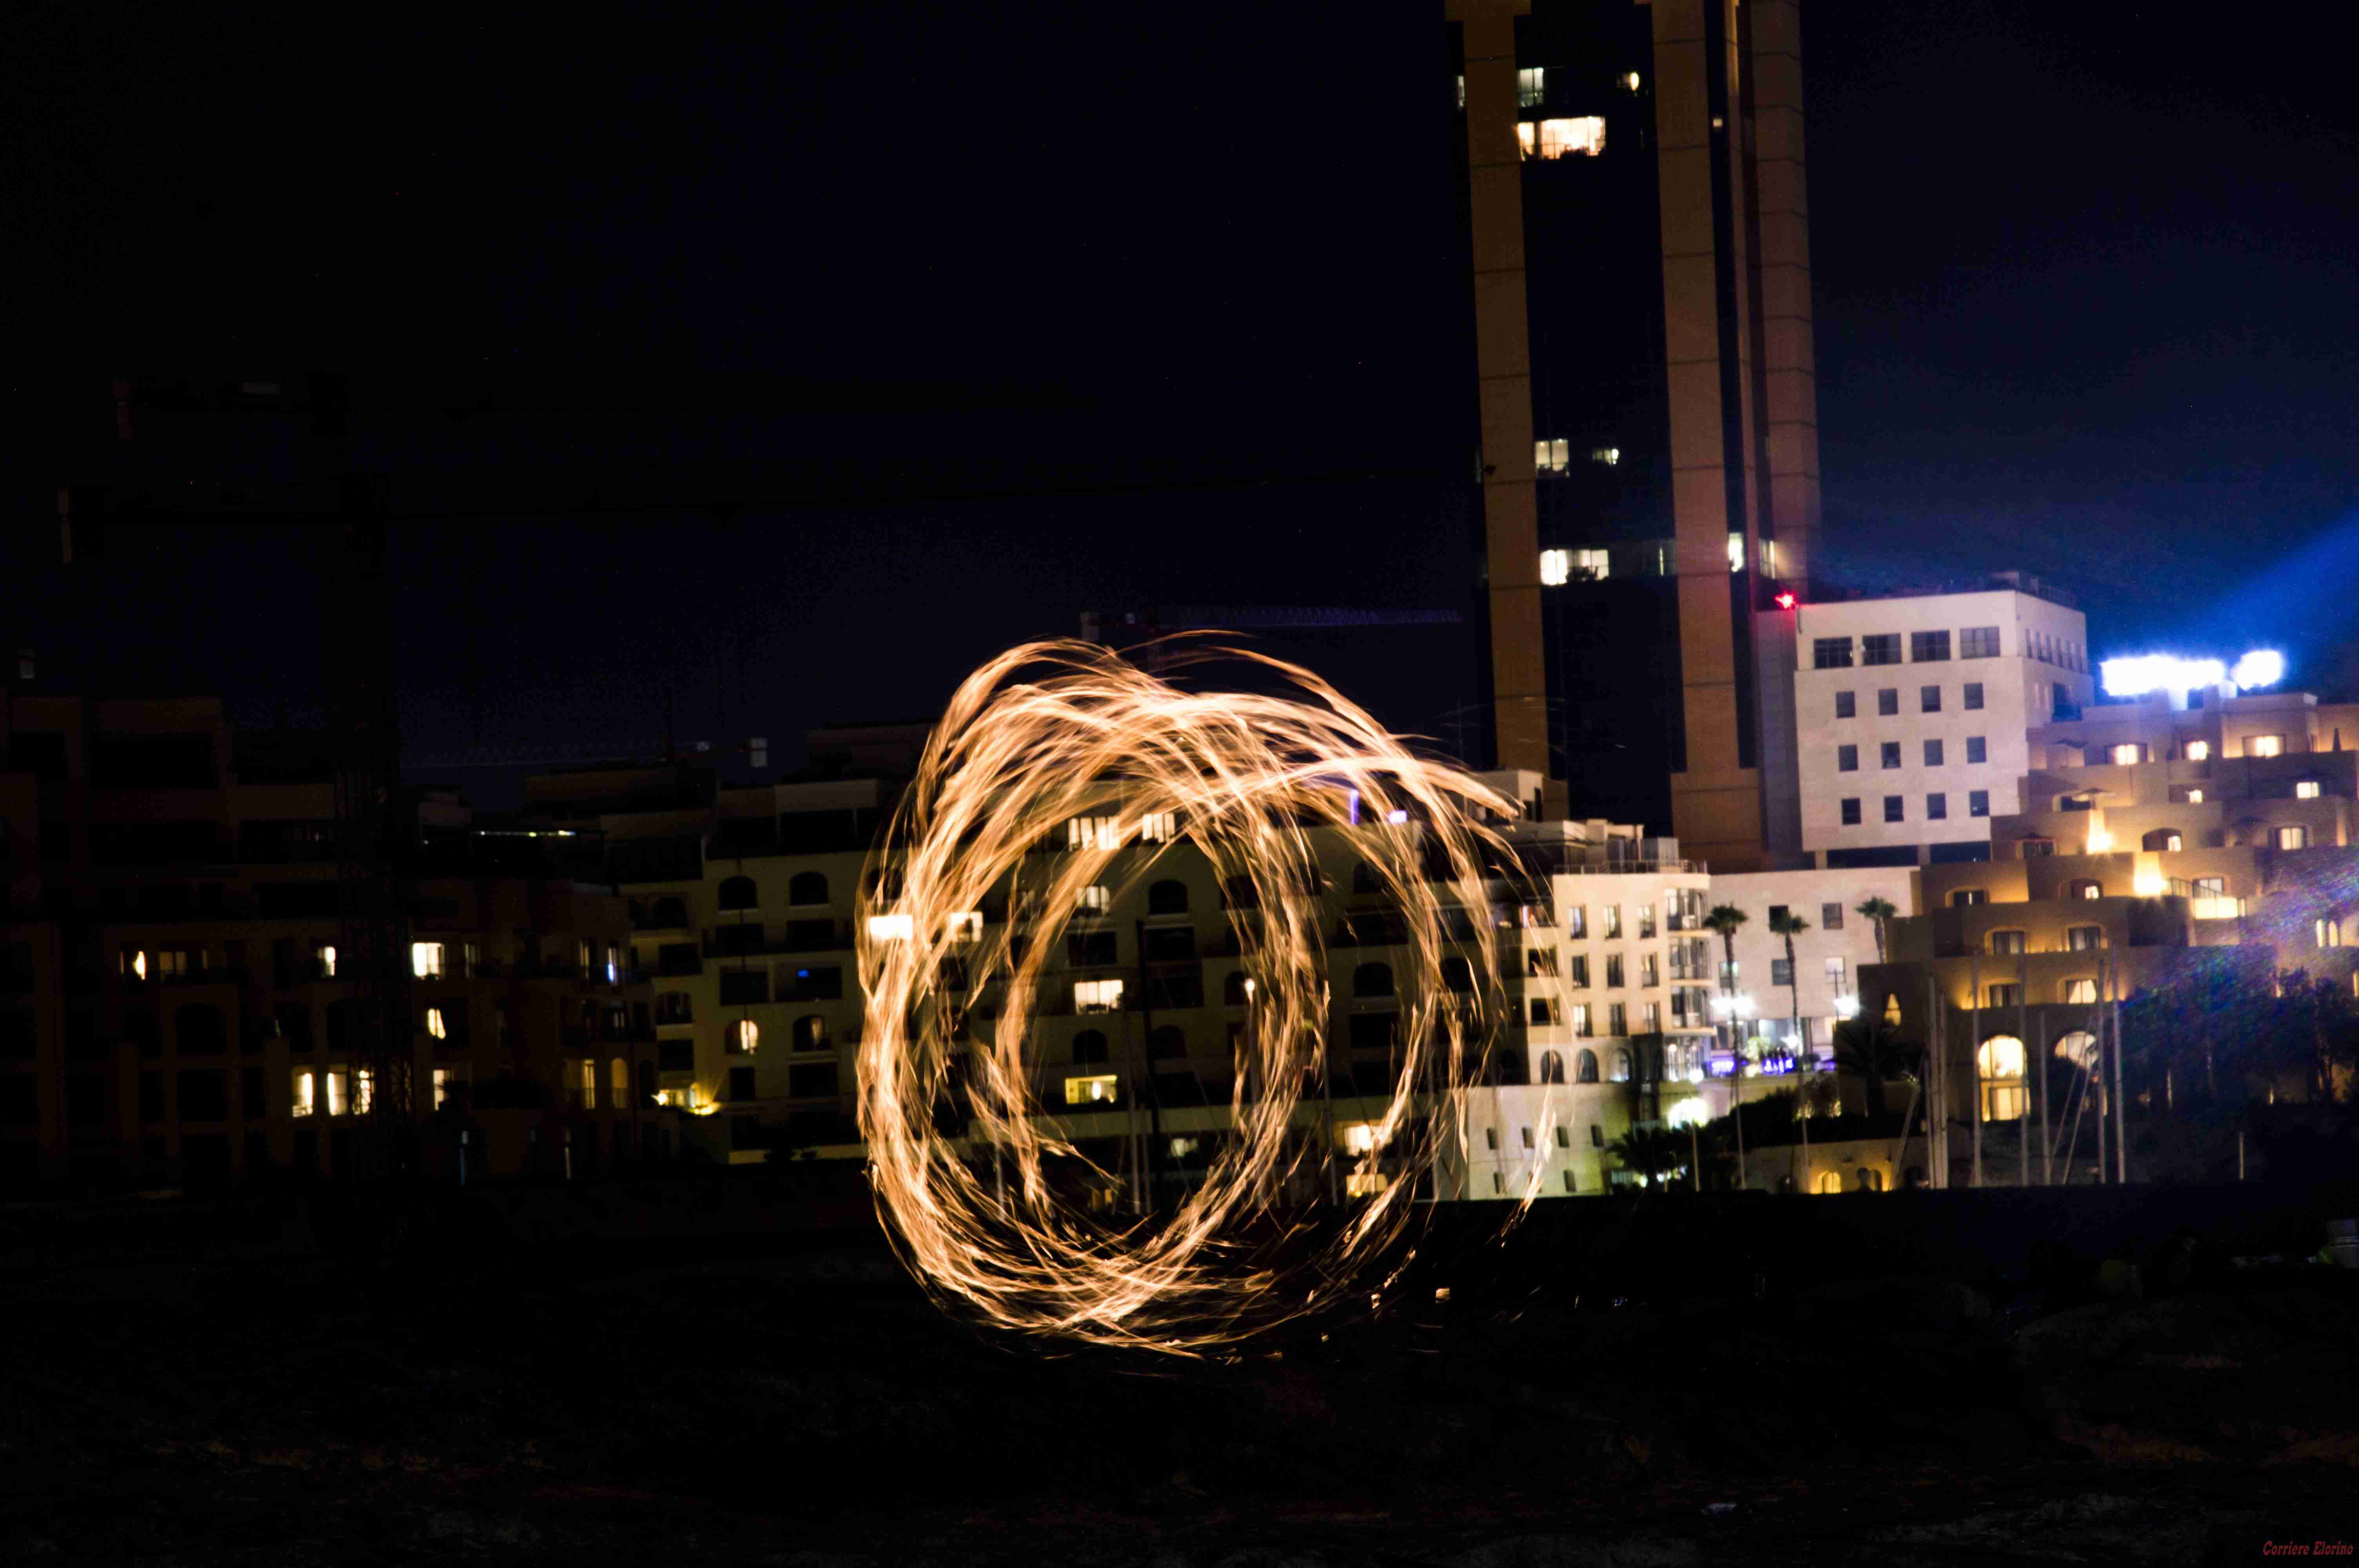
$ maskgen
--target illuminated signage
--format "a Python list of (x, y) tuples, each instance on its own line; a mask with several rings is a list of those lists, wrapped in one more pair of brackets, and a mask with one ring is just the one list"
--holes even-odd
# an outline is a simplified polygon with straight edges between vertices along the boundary
[(2218, 659), (2191, 660), (2168, 655), (2147, 655), (2103, 661), (2100, 667), (2103, 691), (2110, 697), (2131, 697), (2157, 692), (2180, 692), (2224, 684), (2248, 688), (2272, 685), (2284, 677), (2286, 664), (2282, 654), (2264, 650), (2249, 653), (2239, 659), (2232, 669)]

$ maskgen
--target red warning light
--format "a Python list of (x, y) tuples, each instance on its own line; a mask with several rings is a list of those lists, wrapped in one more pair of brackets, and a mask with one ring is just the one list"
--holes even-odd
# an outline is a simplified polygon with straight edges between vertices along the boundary
[(1774, 601), (1780, 610), (1793, 610), (1797, 603), (1797, 596), (1789, 591), (1776, 594)]

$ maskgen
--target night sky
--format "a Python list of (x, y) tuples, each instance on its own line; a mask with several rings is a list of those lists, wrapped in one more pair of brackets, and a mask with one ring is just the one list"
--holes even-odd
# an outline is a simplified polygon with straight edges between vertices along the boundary
[[(49, 492), (110, 453), (114, 375), (266, 380), (330, 367), (351, 377), (358, 463), (392, 475), (402, 617), (404, 725), (417, 753), (599, 747), (768, 734), (789, 764), (802, 727), (840, 719), (924, 717), (973, 663), (1020, 637), (1072, 633), (1085, 608), (1187, 604), (1462, 608), (1472, 557), (1455, 490), (1471, 463), (1438, 4), (1257, 8), (793, 8), (515, 32), (419, 20), (366, 36), (159, 7), (36, 6), (16, 27), (11, 394), (30, 439), (10, 469), (15, 620), (62, 678), (109, 690), (221, 688), (243, 717), (301, 716), (318, 704), (316, 545), (273, 529), (206, 536), (72, 574), (57, 567)], [(2268, 28), (2190, 27), (2166, 7), (1814, 0), (1805, 10), (1824, 509), (1837, 575), (1873, 584), (2023, 565), (2079, 592), (2099, 654), (2273, 639), (2303, 660), (2359, 633), (2348, 585), (2359, 578), (2359, 104), (2342, 79), (2359, 22), (2325, 5)], [(1397, 725), (1450, 740), (1473, 689), (1461, 632), (1272, 634)]]

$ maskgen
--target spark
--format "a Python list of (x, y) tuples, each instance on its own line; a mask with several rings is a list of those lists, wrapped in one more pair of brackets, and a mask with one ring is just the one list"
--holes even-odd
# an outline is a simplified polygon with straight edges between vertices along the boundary
[[(1013, 648), (968, 676), (949, 705), (864, 881), (857, 957), (867, 1007), (858, 1061), (860, 1118), (879, 1214), (903, 1259), (937, 1296), (1013, 1331), (1091, 1343), (1202, 1356), (1299, 1314), (1398, 1256), (1422, 1179), (1446, 1147), (1464, 1148), (1465, 1088), (1481, 1073), (1489, 1031), (1502, 1016), (1487, 882), (1515, 864), (1493, 821), (1513, 818), (1517, 806), (1455, 766), (1420, 757), (1310, 672), (1263, 655), (1184, 641), (1157, 650), (1163, 670), (1228, 657), (1260, 666), (1295, 688), (1288, 696), (1188, 692), (1093, 643), (1046, 641)], [(1051, 962), (1089, 888), (1109, 886), (1114, 900), (1181, 855), (1210, 862), (1250, 986), (1235, 1049), (1229, 1124), (1205, 1174), (1168, 1213), (1112, 1217), (1071, 1192), (1073, 1174), (1112, 1184), (1075, 1145), (1083, 1108), (1038, 1104), (1034, 1021), (1062, 1007), (1049, 989)], [(1383, 1115), (1349, 1162), (1318, 1116), (1330, 1024), (1321, 847), (1357, 858), (1385, 905), (1399, 998), (1399, 1044)], [(1360, 1179), (1337, 1187), (1360, 1195), (1334, 1214), (1285, 1214), (1340, 1165)], [(1449, 989), (1442, 961), (1456, 949), (1488, 986), (1473, 994)], [(1114, 831), (1080, 836), (1068, 852), (1067, 822), (1111, 816)], [(970, 911), (1005, 909), (977, 940)], [(1135, 1093), (1120, 1112), (1136, 1132)]]

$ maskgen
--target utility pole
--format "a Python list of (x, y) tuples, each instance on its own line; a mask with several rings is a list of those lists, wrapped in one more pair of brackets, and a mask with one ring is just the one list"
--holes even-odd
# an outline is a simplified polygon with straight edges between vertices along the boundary
[(1970, 1121), (1973, 1141), (1972, 1155), (1970, 1185), (1978, 1191), (1983, 1185), (1984, 1168), (1983, 1081), (1985, 1070), (1984, 1059), (1984, 1044), (1979, 1024), (1982, 994), (1979, 978), (1979, 947), (1970, 961), (1970, 1051), (1973, 1065)]
[(2115, 1175), (2117, 1184), (2126, 1184), (2125, 1100), (2123, 1091), (2124, 1070), (2121, 1007), (2122, 980), (2117, 955), (2109, 969), (2112, 992), (2112, 1022), (2114, 1051), (2113, 1083), (2114, 1104), (2114, 1144)]
[[(2021, 1091), (2027, 1098), (2029, 1093), (2028, 1080), (2036, 1060), (2030, 1053), (2030, 1036), (2028, 1027), (2028, 938), (2019, 957), (2017, 990), (2018, 1022), (2017, 1035), (2019, 1049), (2023, 1054), (2019, 1073), (2026, 1081)], [(2029, 1185), (2027, 1136), (2030, 1118), (2028, 1105), (2019, 1098), (2016, 1107), (2018, 1133), (2017, 1185)]]

